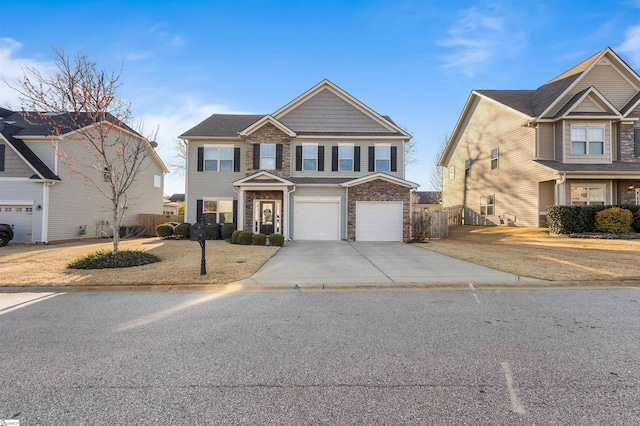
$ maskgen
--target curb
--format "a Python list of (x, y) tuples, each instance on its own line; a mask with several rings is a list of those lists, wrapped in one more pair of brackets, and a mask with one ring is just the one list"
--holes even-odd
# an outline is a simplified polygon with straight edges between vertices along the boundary
[[(470, 282), (404, 283), (352, 283), (344, 284), (336, 283), (298, 284), (252, 284), (237, 282), (226, 284), (205, 284), (143, 285), (67, 286), (12, 286), (0, 287), (0, 293), (90, 293), (129, 292), (133, 293), (194, 292), (241, 291), (248, 292), (306, 290), (304, 291), (343, 290), (408, 290), (412, 289), (435, 290), (470, 290)], [(628, 280), (626, 281), (557, 281), (509, 283), (481, 283), (473, 282), (473, 288), (479, 290), (498, 290), (573, 289), (640, 288), (640, 280)]]

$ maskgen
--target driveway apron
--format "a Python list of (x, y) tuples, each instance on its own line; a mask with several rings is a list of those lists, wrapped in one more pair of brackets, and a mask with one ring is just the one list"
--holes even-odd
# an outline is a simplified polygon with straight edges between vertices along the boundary
[(396, 284), (423, 283), (427, 284), (514, 283), (525, 281), (536, 281), (474, 264), (410, 245), (397, 242), (326, 242), (292, 241), (287, 243), (250, 278), (240, 282), (244, 284), (339, 284)]

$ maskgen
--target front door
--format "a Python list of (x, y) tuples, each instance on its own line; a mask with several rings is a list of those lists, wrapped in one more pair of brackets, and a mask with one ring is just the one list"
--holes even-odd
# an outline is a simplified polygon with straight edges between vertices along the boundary
[(266, 235), (273, 234), (274, 232), (274, 225), (275, 205), (275, 201), (260, 201), (260, 227), (259, 232)]

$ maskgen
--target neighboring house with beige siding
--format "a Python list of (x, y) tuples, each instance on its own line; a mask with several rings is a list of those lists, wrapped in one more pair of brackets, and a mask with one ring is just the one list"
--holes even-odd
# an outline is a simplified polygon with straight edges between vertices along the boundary
[(546, 208), (551, 205), (620, 205), (640, 203), (640, 77), (611, 48), (606, 48), (535, 90), (474, 90), (468, 99), (439, 163), (443, 168), (443, 207), (464, 207), (464, 224), (495, 225), (502, 223), (519, 226), (546, 226)]
[(380, 240), (405, 241), (410, 239), (411, 190), (419, 185), (405, 180), (405, 144), (412, 138), (388, 117), (380, 115), (328, 80), (324, 80), (272, 114), (242, 115), (215, 114), (180, 136), (187, 145), (187, 176), (185, 208), (185, 221), (196, 222), (204, 215), (207, 222), (219, 223), (234, 222), (238, 229), (264, 234), (281, 233), (286, 239), (309, 240)]
[[(74, 169), (78, 164), (91, 165), (96, 161), (81, 144), (78, 129), (69, 129), (58, 135), (45, 120), (57, 120), (54, 116), (44, 118), (32, 113), (22, 113), (0, 108), (0, 222), (13, 225), (15, 235), (12, 243), (32, 243), (98, 237), (110, 234), (111, 202)], [(127, 208), (123, 226), (137, 225), (137, 213), (162, 214), (164, 174), (168, 171), (149, 142), (137, 133), (131, 135), (146, 147), (150, 154), (146, 159), (133, 186), (127, 192)], [(95, 174), (93, 181), (102, 182), (104, 170), (97, 164), (94, 168), (84, 168)], [(110, 132), (107, 142), (113, 142), (117, 132), (132, 132), (115, 127)], [(110, 190), (105, 182), (102, 190)]]

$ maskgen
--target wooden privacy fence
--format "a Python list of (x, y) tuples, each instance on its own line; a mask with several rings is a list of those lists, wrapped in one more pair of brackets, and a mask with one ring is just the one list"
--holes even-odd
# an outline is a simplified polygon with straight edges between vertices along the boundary
[(412, 223), (412, 235), (414, 240), (421, 240), (429, 238), (446, 238), (449, 234), (449, 211), (433, 211), (419, 212), (415, 212), (413, 212)]
[(451, 226), (462, 225), (463, 223), (464, 212), (464, 208), (461, 204), (456, 206), (445, 207), (441, 210), (448, 212), (449, 216), (449, 225)]
[(137, 225), (141, 228), (142, 234), (140, 235), (149, 236), (155, 236), (155, 229), (158, 225), (169, 222), (173, 222), (182, 223), (184, 219), (184, 215), (173, 215), (151, 214), (137, 214)]

